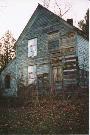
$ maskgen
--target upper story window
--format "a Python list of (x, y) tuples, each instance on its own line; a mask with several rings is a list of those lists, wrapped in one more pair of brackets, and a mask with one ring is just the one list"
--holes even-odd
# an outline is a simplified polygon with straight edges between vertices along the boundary
[(60, 42), (59, 33), (60, 32), (56, 32), (48, 34), (48, 47), (49, 51), (54, 51), (59, 49)]
[(37, 56), (37, 38), (35, 38), (28, 41), (28, 57), (32, 57)]
[(59, 40), (51, 40), (53, 41), (49, 41), (48, 44), (48, 49), (52, 51), (52, 50), (56, 50), (59, 49)]

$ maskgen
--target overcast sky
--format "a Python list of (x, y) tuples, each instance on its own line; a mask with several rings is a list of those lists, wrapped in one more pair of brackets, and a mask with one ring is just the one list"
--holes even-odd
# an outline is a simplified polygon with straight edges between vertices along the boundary
[[(9, 30), (10, 30), (13, 35), (14, 38), (17, 39), (27, 23), (34, 11), (38, 5), (39, 2), (41, 5), (43, 0), (0, 0), (0, 39), (8, 29)], [(77, 22), (81, 20), (84, 17), (87, 10), (89, 6), (88, 7), (89, 3), (89, 0), (57, 0), (58, 5), (61, 5), (62, 11), (63, 14), (68, 8), (66, 7), (72, 6), (68, 12), (68, 13), (64, 14), (66, 15), (62, 17), (65, 19), (70, 18), (72, 18), (74, 19), (74, 26), (75, 24), (77, 27)], [(55, 5), (55, 0), (51, 0), (50, 7), (48, 8), (52, 11), (54, 11), (54, 8), (56, 13), (58, 12), (57, 9), (58, 9), (57, 6), (53, 6)]]

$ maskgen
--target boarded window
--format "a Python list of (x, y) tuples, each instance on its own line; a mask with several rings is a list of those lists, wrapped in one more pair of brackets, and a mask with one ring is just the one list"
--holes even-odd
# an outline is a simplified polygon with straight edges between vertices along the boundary
[(5, 88), (10, 88), (10, 75), (6, 75), (5, 78)]
[(35, 38), (28, 41), (28, 57), (32, 57), (37, 56), (37, 38)]

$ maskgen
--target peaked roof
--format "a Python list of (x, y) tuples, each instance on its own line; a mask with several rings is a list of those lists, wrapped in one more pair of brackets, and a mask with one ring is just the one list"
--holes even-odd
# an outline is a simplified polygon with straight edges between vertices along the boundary
[(60, 17), (49, 10), (41, 5), (42, 4), (38, 4), (37, 8), (36, 9), (31, 17), (23, 30), (20, 35), (16, 42), (16, 44), (19, 40), (23, 35), (23, 34), (26, 30), (28, 25), (32, 20), (39, 10), (45, 10), (49, 12), (55, 16), (60, 20), (62, 20), (62, 21), (66, 26), (71, 28), (76, 31), (77, 31), (78, 34), (82, 36), (88, 40), (86, 34), (81, 30), (74, 26), (69, 24), (70, 23), (66, 23), (68, 22), (66, 21)]

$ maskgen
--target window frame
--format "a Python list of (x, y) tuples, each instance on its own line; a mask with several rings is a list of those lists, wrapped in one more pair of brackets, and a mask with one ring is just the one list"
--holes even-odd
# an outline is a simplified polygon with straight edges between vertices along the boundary
[[(33, 57), (37, 56), (37, 41), (37, 37), (33, 38), (28, 40), (28, 58), (30, 57), (34, 58)], [(29, 42), (31, 41), (32, 42), (36, 42), (36, 44), (32, 45), (31, 46)], [(32, 46), (36, 46), (35, 47), (33, 50)], [(36, 40), (36, 41), (32, 41), (35, 40)], [(31, 50), (32, 48), (32, 52)], [(31, 52), (31, 56), (30, 54)], [(31, 48), (30, 49), (30, 47), (31, 47)], [(35, 50), (36, 50), (36, 51), (35, 52)]]

